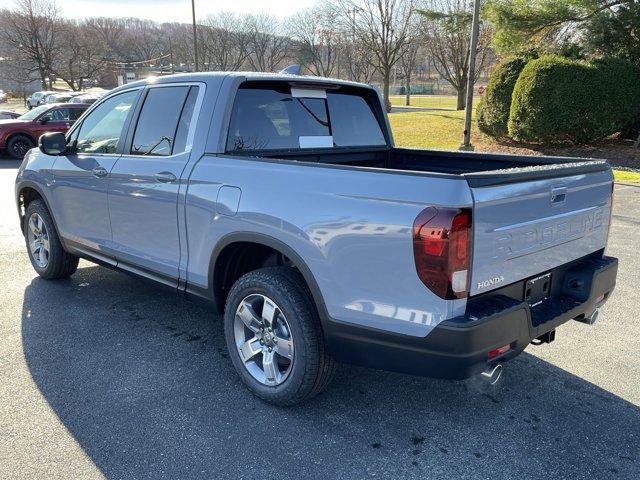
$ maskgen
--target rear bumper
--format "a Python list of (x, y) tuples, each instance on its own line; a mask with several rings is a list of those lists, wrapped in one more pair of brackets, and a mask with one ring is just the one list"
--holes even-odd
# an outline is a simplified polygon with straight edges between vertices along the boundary
[[(608, 299), (615, 286), (618, 262), (616, 258), (608, 257), (595, 258), (591, 257), (575, 263), (555, 273), (554, 294), (540, 305), (531, 308), (526, 302), (501, 294), (481, 296), (470, 301), (465, 315), (440, 323), (427, 337), (419, 338), (371, 330), (332, 321), (332, 327), (327, 334), (330, 351), (338, 360), (359, 365), (424, 376), (453, 379), (464, 379), (484, 371), (491, 364), (505, 362), (520, 354), (533, 340), (555, 329), (569, 320), (587, 318)], [(511, 349), (505, 353), (490, 360), (487, 353), (508, 344)]]

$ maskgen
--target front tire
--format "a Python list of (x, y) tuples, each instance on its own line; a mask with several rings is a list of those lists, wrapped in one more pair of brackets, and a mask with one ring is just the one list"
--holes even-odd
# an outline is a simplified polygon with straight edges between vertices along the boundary
[(290, 267), (279, 266), (260, 269), (247, 273), (234, 284), (227, 298), (224, 316), (225, 337), (231, 359), (236, 370), (247, 387), (254, 395), (269, 403), (280, 406), (289, 406), (306, 400), (318, 394), (327, 387), (335, 371), (335, 362), (326, 351), (319, 317), (303, 278), (298, 271)]
[(34, 142), (28, 137), (24, 135), (15, 135), (7, 142), (6, 149), (7, 153), (14, 159), (18, 160), (22, 160), (25, 155), (30, 149), (34, 147)]
[(60, 279), (69, 277), (77, 270), (79, 258), (64, 251), (51, 216), (46, 206), (42, 200), (34, 200), (27, 207), (24, 219), (24, 229), (27, 251), (33, 267), (40, 277), (47, 279)]

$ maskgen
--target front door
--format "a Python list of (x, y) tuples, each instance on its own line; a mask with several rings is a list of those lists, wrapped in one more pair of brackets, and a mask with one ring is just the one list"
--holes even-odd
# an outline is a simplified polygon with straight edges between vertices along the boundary
[(194, 108), (198, 94), (198, 86), (168, 84), (148, 87), (135, 125), (131, 128), (125, 147), (125, 152), (119, 159), (110, 174), (109, 207), (115, 253), (119, 266), (146, 275), (170, 285), (176, 285), (179, 274), (180, 250), (178, 215), (178, 194), (183, 171), (190, 157)]
[(107, 197), (109, 174), (119, 157), (124, 139), (125, 128), (141, 89), (121, 93), (107, 98), (93, 109), (77, 128), (68, 135), (69, 154), (56, 157), (53, 167), (52, 199), (60, 235), (74, 247), (81, 250), (85, 250), (106, 260), (110, 257), (108, 253), (111, 234)]

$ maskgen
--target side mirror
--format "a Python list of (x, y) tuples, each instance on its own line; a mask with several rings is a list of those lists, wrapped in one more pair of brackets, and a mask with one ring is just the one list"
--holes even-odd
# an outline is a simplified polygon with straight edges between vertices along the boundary
[(67, 149), (66, 140), (65, 136), (61, 133), (57, 132), (52, 132), (50, 133), (46, 133), (40, 136), (38, 144), (40, 151), (47, 155), (55, 156), (63, 154)]
[(41, 124), (45, 124), (49, 122), (51, 119), (51, 117), (47, 115), (40, 118), (40, 122)]

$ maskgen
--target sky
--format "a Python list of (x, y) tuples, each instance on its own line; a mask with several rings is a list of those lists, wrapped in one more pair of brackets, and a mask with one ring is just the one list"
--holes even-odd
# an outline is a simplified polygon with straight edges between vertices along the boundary
[[(191, 22), (191, 0), (55, 0), (64, 17), (73, 18), (98, 17), (136, 17), (149, 19), (161, 22)], [(281, 18), (313, 5), (316, 0), (195, 0), (196, 16), (197, 18), (221, 11), (231, 11), (239, 13), (251, 13), (266, 12)]]

